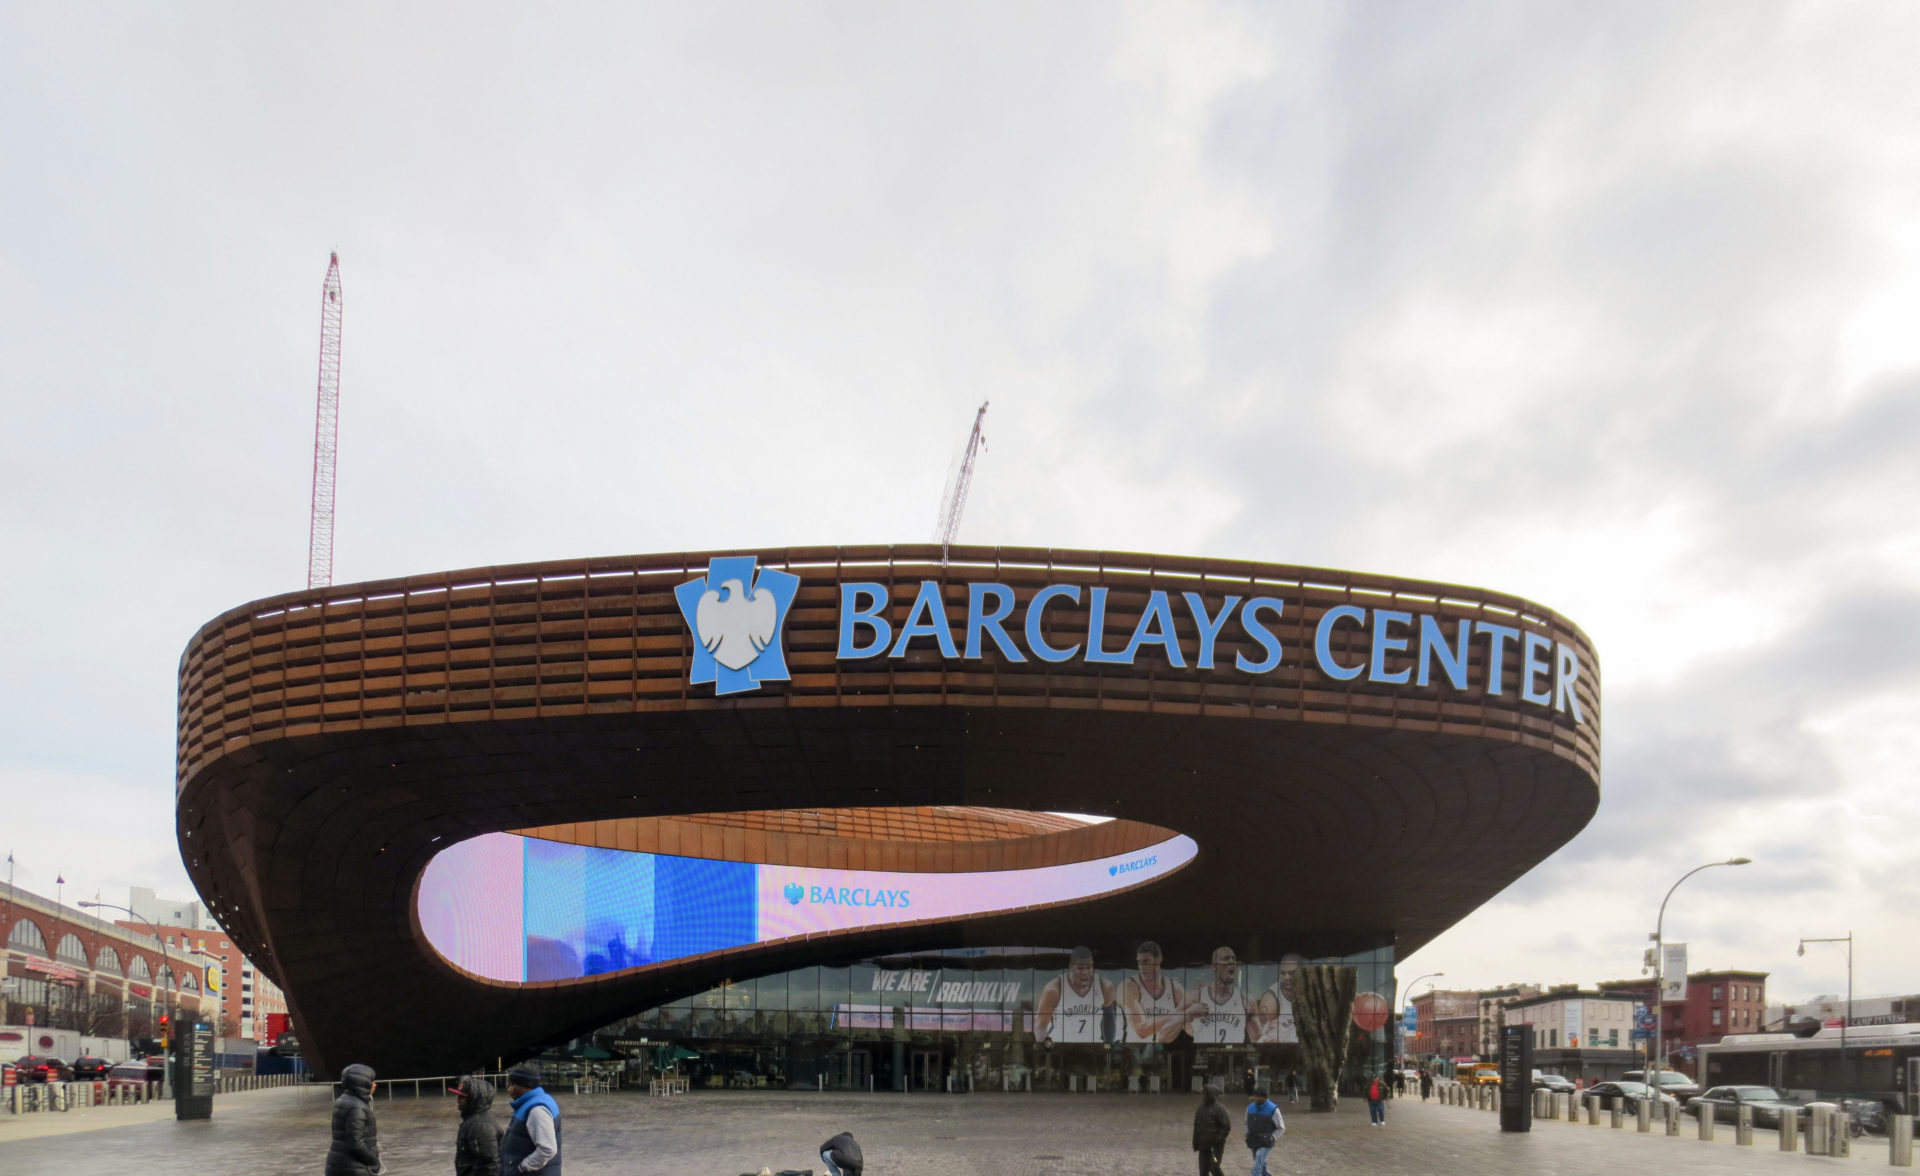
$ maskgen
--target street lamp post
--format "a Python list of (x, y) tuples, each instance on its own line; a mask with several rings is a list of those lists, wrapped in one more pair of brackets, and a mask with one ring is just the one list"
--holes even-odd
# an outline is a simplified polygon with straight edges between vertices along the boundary
[(1833, 943), (1845, 945), (1848, 975), (1846, 1005), (1841, 1028), (1842, 1072), (1844, 1084), (1851, 1088), (1850, 1075), (1850, 1060), (1847, 1054), (1847, 1037), (1852, 1017), (1853, 983), (1853, 937), (1851, 931), (1846, 937), (1813, 938), (1800, 938), (1797, 954), (1804, 958), (1806, 943)]
[(1435, 972), (1421, 975), (1417, 977), (1407, 985), (1405, 990), (1408, 994), (1407, 998), (1410, 1003), (1413, 999), (1412, 990), (1421, 981), (1444, 976), (1445, 972)]
[(1652, 1072), (1647, 1075), (1653, 1094), (1657, 1096), (1661, 1091), (1659, 1073), (1664, 1070), (1666, 1061), (1663, 1046), (1664, 1013), (1664, 913), (1668, 902), (1680, 885), (1695, 874), (1709, 868), (1750, 864), (1751, 858), (1738, 857), (1729, 860), (1707, 863), (1687, 872), (1670, 887), (1660, 906), (1654, 938), (1655, 946), (1655, 982), (1653, 1004), (1655, 1015), (1654, 1059), (1651, 1066)]
[[(115, 904), (93, 901), (81, 900), (76, 904), (83, 909), (103, 908), (120, 910), (146, 926), (161, 948), (171, 984), (156, 984), (162, 991), (162, 1012), (167, 1016), (174, 1032), (179, 1028), (172, 1025), (171, 1019), (177, 1012), (169, 990), (179, 984), (179, 976), (175, 972), (165, 938), (151, 922), (145, 919), (129, 908)], [(169, 1080), (173, 1077), (169, 1066)]]

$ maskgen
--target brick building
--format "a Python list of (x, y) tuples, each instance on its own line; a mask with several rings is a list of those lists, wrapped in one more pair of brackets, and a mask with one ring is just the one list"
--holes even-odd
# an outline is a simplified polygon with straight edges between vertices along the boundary
[(137, 1039), (161, 1037), (160, 1016), (200, 1017), (203, 1001), (198, 971), (178, 947), (169, 948), (145, 933), (134, 932), (11, 885), (0, 883), (0, 928), (5, 934), (5, 949), (0, 958), (0, 1024), (41, 1026), (75, 1030), (86, 1036)]
[(1477, 993), (1470, 991), (1431, 990), (1413, 1000), (1416, 1011), (1416, 1032), (1408, 1044), (1408, 1054), (1424, 1059), (1475, 1056), (1477, 1036)]
[[(1694, 1073), (1694, 1052), (1700, 1044), (1716, 1042), (1728, 1034), (1761, 1032), (1765, 1026), (1766, 1010), (1765, 982), (1769, 973), (1743, 970), (1723, 970), (1688, 973), (1685, 1001), (1665, 1001), (1661, 1010), (1661, 1037), (1671, 1066), (1688, 1073)], [(1603, 982), (1597, 987), (1604, 993), (1634, 997), (1649, 1004), (1653, 996), (1652, 978)]]

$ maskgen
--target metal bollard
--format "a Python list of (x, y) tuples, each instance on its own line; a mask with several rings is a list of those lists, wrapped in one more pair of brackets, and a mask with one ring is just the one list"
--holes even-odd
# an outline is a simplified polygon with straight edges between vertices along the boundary
[(1566, 1103), (1566, 1115), (1569, 1123), (1575, 1125), (1580, 1124), (1580, 1095), (1576, 1092), (1570, 1092), (1565, 1095)]
[(1701, 1105), (1698, 1109), (1698, 1138), (1703, 1141), (1711, 1142), (1715, 1139), (1716, 1108)]
[(1779, 1126), (1778, 1149), (1784, 1152), (1794, 1152), (1798, 1150), (1800, 1119), (1796, 1112), (1783, 1112), (1780, 1118)]
[(1808, 1124), (1806, 1150), (1808, 1155), (1826, 1155), (1828, 1151), (1831, 1126), (1828, 1112), (1831, 1104), (1817, 1103), (1808, 1103), (1807, 1107), (1808, 1111)]
[(1828, 1156), (1840, 1158), (1850, 1157), (1851, 1152), (1851, 1117), (1848, 1110), (1843, 1107), (1831, 1112)]
[(1894, 1114), (1889, 1116), (1888, 1135), (1890, 1150), (1889, 1162), (1891, 1166), (1913, 1167), (1913, 1116), (1906, 1114)]
[(1751, 1146), (1753, 1142), (1753, 1107), (1743, 1104), (1736, 1108), (1736, 1146)]
[(1532, 1110), (1534, 1118), (1544, 1120), (1547, 1116), (1546, 1102), (1542, 1096), (1547, 1092), (1536, 1090), (1532, 1092)]
[(1599, 1096), (1593, 1095), (1585, 1095), (1582, 1100), (1586, 1108), (1586, 1119), (1587, 1125), (1598, 1125), (1599, 1120), (1600, 1104)]
[(1660, 1113), (1664, 1123), (1665, 1134), (1670, 1137), (1676, 1137), (1680, 1136), (1681, 1118), (1677, 1104), (1659, 1103)]
[(1649, 1100), (1636, 1100), (1634, 1109), (1635, 1113), (1637, 1131), (1641, 1133), (1649, 1133), (1651, 1126), (1651, 1104)]
[(1618, 1129), (1623, 1126), (1623, 1098), (1614, 1095), (1609, 1101), (1610, 1124), (1612, 1128)]

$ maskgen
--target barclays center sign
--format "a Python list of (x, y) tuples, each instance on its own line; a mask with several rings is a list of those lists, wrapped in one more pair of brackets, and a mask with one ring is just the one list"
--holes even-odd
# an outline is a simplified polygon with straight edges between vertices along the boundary
[[(1287, 664), (1308, 665), (1330, 682), (1432, 687), (1510, 697), (1585, 722), (1577, 687), (1582, 671), (1579, 649), (1542, 633), (1481, 618), (1447, 618), (1408, 610), (1341, 604), (1324, 610), (1311, 627), (1311, 648), (1289, 650), (1278, 633), (1289, 602), (1271, 595), (1150, 591), (1135, 623), (1108, 626), (1108, 587), (1055, 582), (1021, 592), (1004, 583), (969, 581), (964, 612), (946, 600), (941, 580), (921, 580), (905, 617), (894, 623), (891, 589), (879, 582), (841, 581), (838, 586), (837, 662), (899, 658), (911, 651), (936, 650), (942, 659), (965, 664), (993, 654), (1008, 663), (1133, 666), (1143, 654), (1156, 655), (1176, 671), (1226, 668), (1254, 678)], [(802, 581), (794, 573), (758, 566), (754, 555), (711, 558), (706, 576), (678, 585), (674, 596), (695, 640), (689, 681), (728, 696), (790, 677), (780, 636)], [(1047, 618), (1083, 608), (1086, 622), (1063, 635)], [(1176, 619), (1185, 619), (1196, 639), (1183, 646)], [(1224, 635), (1234, 649), (1215, 659)]]

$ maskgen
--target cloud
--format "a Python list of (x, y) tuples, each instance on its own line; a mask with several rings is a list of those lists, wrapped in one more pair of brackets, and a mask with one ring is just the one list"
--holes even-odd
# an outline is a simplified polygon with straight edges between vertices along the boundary
[[(969, 541), (1181, 551), (1432, 577), (1525, 594), (1577, 620), (1598, 643), (1606, 688), (1605, 798), (1592, 827), (1564, 851), (1423, 952), (1458, 980), (1593, 979), (1629, 971), (1665, 886), (1695, 862), (1749, 851), (1756, 865), (1690, 882), (1673, 913), (1705, 954), (1817, 981), (1739, 930), (1755, 901), (1853, 913), (1887, 979), (1920, 966), (1904, 853), (1919, 577), (1920, 340), (1900, 328), (1920, 306), (1920, 171), (1908, 146), (1920, 99), (1906, 78), (1920, 13), (1870, 4), (1255, 6), (1120, 7), (632, 8), (560, 16), (477, 10), (457, 26), (400, 12), (11, 12), (0, 45), (0, 95), (12, 111), (0, 201), (28, 231), (0, 243), (0, 400), (13, 444), (0, 468), (0, 546), (14, 575), (0, 620), (0, 788), (34, 854), (102, 860), (100, 884), (179, 885), (169, 814), (176, 656), (195, 626), (235, 603), (300, 586), (304, 569), (317, 291), (329, 249), (341, 251), (346, 294), (338, 553), (342, 580), (590, 553), (923, 539), (974, 408), (989, 398), (988, 448), (961, 533)], [(711, 460), (700, 427), (723, 400), (765, 458), (745, 474)], [(1504, 934), (1517, 917), (1553, 928), (1553, 963)]]

